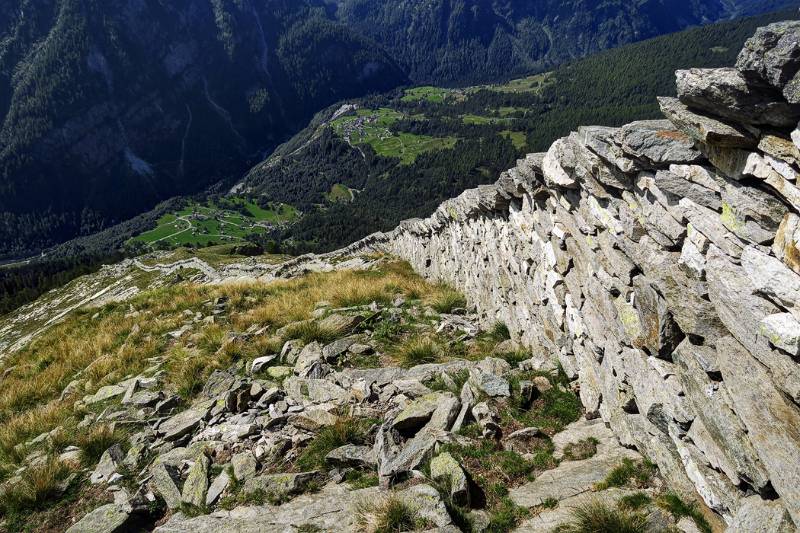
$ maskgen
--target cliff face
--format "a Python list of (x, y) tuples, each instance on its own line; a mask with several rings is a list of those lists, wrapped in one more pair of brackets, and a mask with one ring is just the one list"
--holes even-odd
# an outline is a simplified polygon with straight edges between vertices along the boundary
[(677, 490), (688, 494), (696, 490), (709, 506), (740, 529), (750, 516), (781, 521), (786, 511), (800, 525), (800, 251), (800, 190), (798, 186), (800, 130), (794, 129), (800, 115), (800, 24), (792, 22), (762, 27), (741, 52), (735, 68), (680, 71), (677, 75), (679, 98), (659, 100), (667, 120), (632, 123), (621, 128), (586, 127), (554, 143), (546, 154), (531, 154), (492, 185), (471, 190), (443, 204), (429, 219), (407, 221), (391, 233), (373, 235), (349, 249), (378, 249), (403, 257), (425, 276), (446, 280), (465, 292), (486, 322), (505, 321), (516, 339), (546, 359), (557, 358), (568, 374), (580, 379), (580, 396), (587, 411), (605, 420), (625, 445), (635, 446), (659, 466)]

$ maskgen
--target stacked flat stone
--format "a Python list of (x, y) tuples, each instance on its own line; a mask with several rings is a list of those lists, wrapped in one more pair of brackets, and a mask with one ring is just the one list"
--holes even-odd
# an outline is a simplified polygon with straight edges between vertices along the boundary
[(446, 280), (464, 291), (487, 323), (505, 321), (515, 338), (544, 358), (557, 358), (567, 373), (579, 380), (581, 399), (588, 412), (604, 418), (624, 445), (634, 446), (658, 465), (675, 489), (686, 495), (698, 495), (735, 530), (748, 531), (752, 524), (770, 524), (770, 530), (791, 531), (800, 523), (800, 296), (800, 128), (800, 22), (783, 22), (759, 29), (743, 49), (734, 68), (694, 69), (677, 72), (678, 98), (658, 99), (666, 120), (636, 122), (620, 128), (585, 127), (555, 142), (546, 154), (530, 154), (491, 186), (478, 187), (446, 202), (428, 219), (406, 221), (391, 233), (375, 234), (345, 250), (377, 249), (403, 257), (428, 278)]

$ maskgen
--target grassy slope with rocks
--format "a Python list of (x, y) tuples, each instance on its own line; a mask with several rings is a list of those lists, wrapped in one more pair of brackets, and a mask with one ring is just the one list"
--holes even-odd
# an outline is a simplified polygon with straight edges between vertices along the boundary
[[(447, 286), (430, 284), (413, 273), (407, 264), (375, 256), (359, 258), (331, 258), (311, 273), (272, 281), (236, 278), (227, 283), (203, 283), (195, 270), (148, 272), (152, 287), (128, 298), (76, 310), (0, 361), (0, 514), (0, 529), (11, 531), (62, 531), (83, 517), (80, 527), (96, 526), (99, 515), (118, 517), (121, 527), (175, 531), (200, 526), (212, 510), (251, 505), (268, 513), (274, 527), (290, 522), (309, 531), (325, 530), (333, 519), (354, 530), (378, 531), (413, 530), (453, 524), (465, 530), (507, 531), (559, 505), (557, 498), (532, 507), (515, 503), (508, 492), (573, 461), (590, 461), (597, 449), (576, 453), (577, 442), (561, 455), (557, 437), (582, 415), (573, 387), (553, 363), (534, 366), (532, 358), (508, 340), (508, 331), (501, 323), (482, 329), (470, 314), (464, 297)], [(608, 487), (627, 486), (630, 468), (625, 463), (609, 474)], [(236, 259), (207, 253), (200, 256), (220, 268), (237, 268)], [(443, 478), (435, 460), (448, 455), (460, 464)], [(142, 261), (145, 266), (193, 257), (183, 252)], [(632, 483), (656, 502), (657, 489), (640, 477)], [(693, 516), (694, 508), (671, 502), (677, 516)], [(459, 475), (465, 485), (460, 492), (454, 490)], [(275, 258), (263, 257), (267, 269)]]

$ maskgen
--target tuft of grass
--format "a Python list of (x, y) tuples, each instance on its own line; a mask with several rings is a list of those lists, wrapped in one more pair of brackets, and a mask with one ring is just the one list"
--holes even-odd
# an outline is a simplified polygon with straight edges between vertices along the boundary
[(338, 332), (323, 327), (316, 321), (300, 322), (287, 328), (282, 340), (290, 340), (299, 339), (308, 344), (312, 342), (318, 342), (322, 344), (326, 344), (335, 340), (341, 336)]
[(571, 513), (571, 521), (558, 527), (556, 531), (560, 533), (647, 533), (647, 519), (645, 515), (612, 508), (600, 502), (594, 502), (583, 506), (575, 508)]
[(392, 495), (375, 502), (361, 502), (356, 509), (357, 523), (365, 533), (398, 533), (417, 530), (424, 528), (428, 525), (426, 520), (422, 519), (416, 510), (397, 496)]
[(457, 309), (465, 309), (467, 306), (467, 301), (463, 294), (445, 285), (439, 285), (430, 303), (431, 307), (437, 312), (443, 314), (451, 313), (453, 311)]
[(559, 506), (559, 502), (557, 499), (552, 497), (548, 497), (542, 502), (541, 507), (542, 507), (546, 509), (553, 509)]
[(345, 473), (344, 479), (352, 490), (356, 490), (371, 487), (378, 486), (379, 482), (378, 476), (373, 473), (359, 470), (350, 470)]
[(645, 487), (654, 474), (656, 469), (654, 465), (648, 461), (635, 461), (626, 458), (608, 474), (605, 480), (596, 485), (597, 490), (604, 490), (611, 487), (623, 487), (631, 484), (637, 487)]
[(511, 335), (509, 330), (506, 324), (502, 322), (497, 322), (488, 330), (488, 338), (489, 338), (496, 343), (511, 339)]
[(434, 391), (448, 391), (458, 395), (462, 389), (463, 385), (469, 380), (469, 373), (467, 370), (463, 370), (456, 373), (448, 374), (452, 382), (456, 386), (448, 385), (440, 374), (430, 381), (425, 383), (427, 387)]
[(574, 461), (587, 459), (594, 456), (597, 452), (597, 446), (599, 441), (593, 437), (588, 438), (574, 443), (569, 443), (564, 449), (563, 455), (565, 461)]
[(671, 493), (667, 493), (660, 496), (656, 499), (656, 504), (666, 510), (677, 520), (684, 517), (688, 517), (692, 519), (697, 527), (704, 533), (712, 533), (712, 528), (706, 519), (698, 509), (695, 502), (685, 503), (677, 494)]
[[(538, 427), (552, 434), (561, 431), (569, 424), (579, 419), (584, 409), (578, 396), (566, 389), (566, 385), (569, 381), (561, 371), (555, 379), (549, 375), (537, 372), (527, 372), (514, 375), (509, 380), (512, 391), (512, 398), (507, 408), (500, 413), (504, 423), (524, 427)], [(553, 382), (553, 388), (543, 393), (527, 410), (521, 403), (520, 382), (524, 380), (532, 380), (535, 376), (544, 375)], [(565, 386), (565, 391), (561, 389), (559, 385)]]
[(399, 364), (405, 368), (410, 368), (419, 365), (438, 362), (440, 356), (441, 348), (435, 341), (427, 337), (423, 337), (415, 336), (401, 344), (395, 351), (394, 358)]
[(340, 417), (333, 425), (324, 427), (302, 452), (296, 462), (296, 466), (302, 470), (306, 471), (325, 468), (325, 456), (333, 450), (347, 444), (361, 444), (365, 442), (368, 431), (374, 421), (367, 419), (358, 419), (347, 417)]
[(637, 492), (636, 493), (624, 496), (619, 500), (618, 505), (619, 508), (627, 510), (638, 510), (650, 504), (652, 500), (645, 492)]
[(124, 444), (126, 440), (126, 436), (120, 431), (108, 425), (99, 425), (78, 437), (76, 445), (81, 449), (81, 460), (84, 465), (88, 467), (95, 465), (109, 448), (116, 444)]
[(489, 523), (484, 531), (488, 533), (506, 533), (511, 531), (517, 527), (521, 521), (529, 515), (529, 511), (522, 507), (516, 505), (510, 498), (505, 497), (500, 500), (499, 504), (494, 508), (491, 514)]
[(63, 493), (65, 481), (74, 471), (73, 466), (60, 461), (56, 458), (52, 458), (42, 464), (27, 468), (23, 473), (19, 482), (9, 486), (0, 500), (0, 510), (4, 516), (15, 517), (36, 510), (44, 508), (49, 502), (59, 497)]

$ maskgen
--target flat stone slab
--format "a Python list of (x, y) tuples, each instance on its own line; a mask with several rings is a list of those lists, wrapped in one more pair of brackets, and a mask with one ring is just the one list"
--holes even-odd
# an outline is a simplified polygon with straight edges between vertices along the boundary
[(618, 446), (613, 449), (605, 451), (585, 460), (565, 462), (555, 469), (542, 473), (536, 480), (511, 490), (509, 496), (515, 504), (528, 508), (540, 505), (549, 498), (554, 498), (559, 501), (591, 491), (595, 484), (604, 480), (610, 471), (622, 463), (623, 459), (639, 460), (643, 458), (638, 452)]
[(576, 508), (596, 502), (601, 502), (608, 506), (614, 506), (623, 497), (639, 491), (612, 488), (598, 492), (584, 492), (578, 495), (560, 501), (558, 507), (544, 511), (538, 515), (523, 522), (515, 532), (520, 533), (546, 533), (554, 530), (559, 526), (570, 521), (572, 517), (571, 513)]
[(194, 518), (188, 518), (179, 513), (170, 518), (165, 524), (155, 529), (155, 533), (216, 533), (224, 531), (230, 533), (262, 533), (267, 531), (277, 533), (295, 533), (300, 526), (315, 527), (322, 531), (357, 531), (355, 506), (361, 502), (374, 500), (380, 490), (376, 487), (352, 491), (341, 485), (328, 485), (318, 493), (302, 495), (280, 506), (239, 507), (230, 511), (222, 511)]
[(562, 458), (564, 453), (564, 449), (569, 445), (593, 438), (598, 441), (598, 455), (619, 447), (619, 445), (611, 430), (605, 426), (604, 420), (599, 419), (589, 420), (582, 419), (568, 425), (563, 431), (553, 436), (552, 441), (554, 445), (554, 456), (558, 459)]

